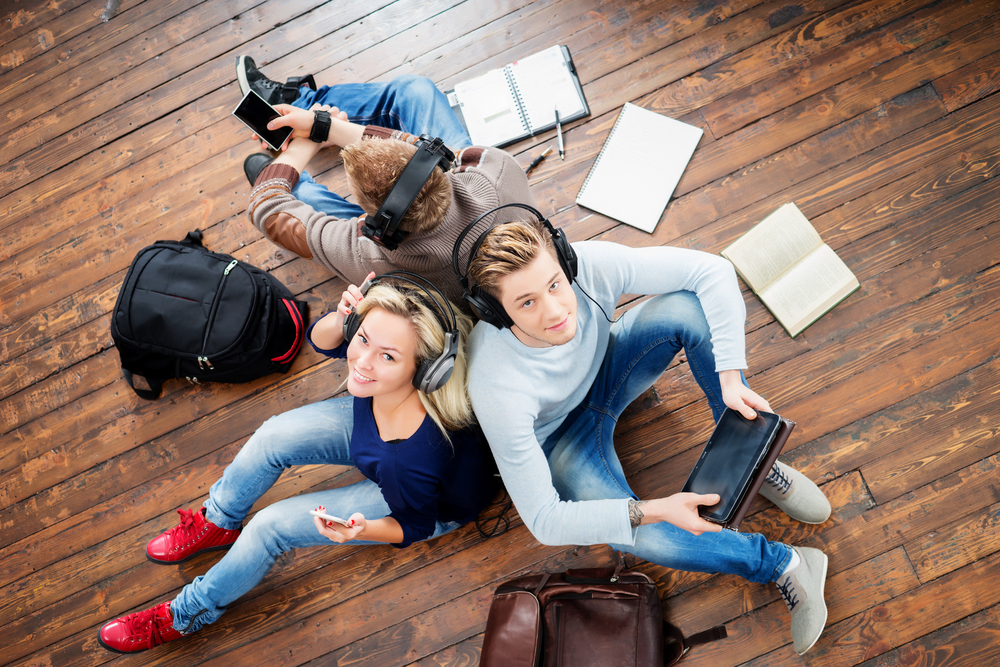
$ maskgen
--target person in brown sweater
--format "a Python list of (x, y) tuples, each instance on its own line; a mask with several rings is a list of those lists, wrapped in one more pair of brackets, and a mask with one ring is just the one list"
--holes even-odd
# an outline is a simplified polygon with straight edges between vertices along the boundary
[[(461, 300), (461, 289), (450, 266), (453, 245), (464, 227), (487, 210), (506, 203), (534, 203), (524, 171), (508, 153), (496, 148), (474, 146), (440, 91), (425, 77), (403, 76), (386, 83), (344, 84), (314, 89), (302, 85), (293, 104), (274, 104), (283, 117), (271, 121), (270, 128), (291, 127), (294, 133), (275, 160), (260, 154), (250, 155), (244, 166), (252, 185), (247, 213), (252, 223), (272, 241), (299, 256), (316, 261), (349, 282), (360, 284), (371, 270), (381, 273), (396, 269), (413, 271), (441, 285), (450, 299)], [(364, 216), (375, 214), (416, 149), (417, 134), (440, 136), (456, 155), (450, 171), (435, 169), (398, 227), (407, 234), (396, 250), (390, 250), (361, 234)], [(320, 150), (340, 146), (350, 191), (357, 203), (350, 202), (313, 180), (304, 169)], [(252, 89), (273, 103), (281, 100), (282, 86), (264, 77), (248, 57), (241, 56), (237, 68), (242, 92)], [(325, 116), (329, 114), (329, 133), (322, 137)], [(320, 115), (318, 132), (312, 129)]]

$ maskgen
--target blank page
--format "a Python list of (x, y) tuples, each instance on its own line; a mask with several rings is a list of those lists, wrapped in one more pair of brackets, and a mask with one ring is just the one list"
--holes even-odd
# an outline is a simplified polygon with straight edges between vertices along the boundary
[(626, 103), (579, 193), (576, 203), (647, 232), (653, 232), (703, 133), (701, 129), (631, 104)]

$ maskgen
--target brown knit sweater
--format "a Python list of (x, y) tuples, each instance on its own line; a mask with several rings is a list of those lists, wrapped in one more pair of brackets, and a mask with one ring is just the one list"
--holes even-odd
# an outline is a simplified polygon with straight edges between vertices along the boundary
[[(441, 224), (433, 231), (421, 234), (409, 234), (396, 250), (390, 251), (360, 234), (362, 218), (340, 219), (323, 214), (293, 197), (291, 191), (299, 179), (299, 173), (286, 165), (270, 165), (261, 172), (250, 195), (248, 215), (252, 223), (275, 243), (307, 259), (316, 259), (324, 266), (353, 284), (360, 284), (371, 270), (379, 274), (396, 269), (412, 271), (431, 280), (457, 303), (461, 296), (461, 290), (451, 266), (452, 248), (460, 232), (478, 216), (491, 208), (508, 203), (534, 204), (524, 172), (509, 154), (496, 148), (470, 147), (459, 152), (452, 170), (446, 174), (452, 184), (453, 200)], [(418, 138), (407, 133), (369, 125), (365, 130), (365, 136), (397, 139), (414, 143)], [(504, 221), (516, 218), (520, 209), (510, 209), (498, 220)], [(463, 247), (467, 248), (479, 234), (472, 232)], [(467, 257), (463, 256), (460, 265), (463, 271)]]

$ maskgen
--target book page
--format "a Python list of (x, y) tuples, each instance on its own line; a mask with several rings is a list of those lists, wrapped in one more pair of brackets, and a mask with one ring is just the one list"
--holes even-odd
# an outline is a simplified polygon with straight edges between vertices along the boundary
[(784, 205), (771, 214), (723, 251), (722, 255), (731, 261), (748, 284), (758, 294), (785, 271), (823, 243), (819, 235), (808, 220), (792, 202)]
[(454, 93), (460, 105), (469, 134), (474, 144), (484, 146), (493, 146), (526, 134), (527, 131), (506, 75), (503, 70), (493, 70), (484, 75), (455, 86)]
[(701, 129), (626, 102), (614, 127), (576, 199), (576, 203), (647, 232), (653, 231), (703, 134)]
[(823, 244), (804, 258), (781, 277), (757, 294), (792, 337), (826, 312), (859, 286), (857, 279), (837, 254), (827, 245)]
[(508, 66), (526, 115), (529, 128), (532, 132), (547, 125), (553, 125), (555, 121), (554, 109), (558, 108), (561, 121), (583, 111), (584, 107), (565, 59), (561, 47), (557, 45), (515, 62)]

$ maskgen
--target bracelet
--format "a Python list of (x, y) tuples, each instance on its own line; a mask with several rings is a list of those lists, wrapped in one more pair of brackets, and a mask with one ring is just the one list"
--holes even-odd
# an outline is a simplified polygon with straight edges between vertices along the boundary
[(314, 122), (311, 129), (309, 137), (312, 142), (321, 143), (328, 141), (331, 125), (331, 117), (328, 111), (322, 110), (314, 110)]

